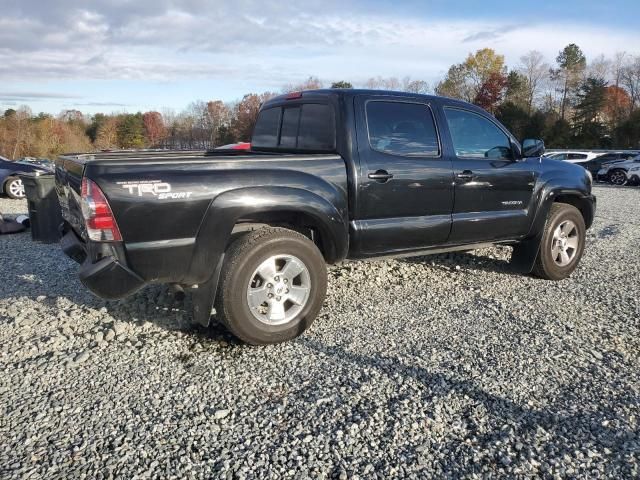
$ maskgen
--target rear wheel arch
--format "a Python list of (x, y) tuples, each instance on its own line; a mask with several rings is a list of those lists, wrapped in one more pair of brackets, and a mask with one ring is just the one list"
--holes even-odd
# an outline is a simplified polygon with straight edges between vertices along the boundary
[(289, 187), (251, 187), (227, 191), (214, 198), (205, 213), (196, 237), (196, 243), (186, 283), (202, 283), (210, 278), (215, 264), (219, 262), (229, 244), (232, 234), (242, 229), (250, 229), (258, 225), (279, 226), (299, 231), (308, 235), (315, 235), (327, 263), (334, 263), (345, 258), (348, 250), (348, 223), (344, 214), (328, 200), (310, 191)]
[(327, 228), (317, 217), (306, 212), (302, 212), (298, 210), (292, 210), (284, 209), (280, 210), (258, 211), (245, 215), (237, 220), (232, 231), (232, 237), (227, 244), (229, 244), (233, 241), (233, 237), (243, 232), (263, 228), (282, 228), (295, 231), (302, 234), (314, 242), (322, 254), (328, 264), (337, 261), (338, 249), (335, 239)]

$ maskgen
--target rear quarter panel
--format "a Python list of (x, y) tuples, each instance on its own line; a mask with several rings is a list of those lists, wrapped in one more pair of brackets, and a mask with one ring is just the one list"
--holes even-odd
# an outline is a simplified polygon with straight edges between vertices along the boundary
[[(284, 187), (316, 196), (338, 207), (340, 214), (347, 218), (347, 184), (345, 164), (341, 157), (334, 155), (301, 155), (303, 156), (243, 157), (198, 160), (194, 159), (155, 162), (148, 160), (140, 162), (116, 161), (87, 163), (84, 176), (96, 181), (108, 199), (123, 237), (130, 267), (148, 281), (197, 283), (202, 281), (205, 274), (213, 270), (213, 266), (204, 263), (214, 263), (215, 259), (206, 256), (194, 264), (192, 260), (195, 251), (210, 250), (210, 246), (202, 243), (213, 241), (200, 234), (206, 216), (223, 215), (215, 207), (215, 200), (232, 191), (246, 193), (247, 209), (259, 210), (261, 203), (270, 201), (267, 197), (279, 187)], [(216, 225), (217, 235), (226, 242), (236, 219), (227, 213), (223, 222)], [(277, 201), (272, 201), (269, 208), (277, 208)], [(254, 195), (255, 189), (260, 189), (261, 195)]]

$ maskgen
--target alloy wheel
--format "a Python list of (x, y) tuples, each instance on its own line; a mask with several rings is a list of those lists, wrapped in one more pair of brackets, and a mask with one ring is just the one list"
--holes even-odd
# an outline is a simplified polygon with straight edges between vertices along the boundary
[(292, 255), (281, 254), (272, 256), (261, 263), (251, 276), (247, 290), (246, 298), (249, 309), (255, 318), (261, 322), (270, 325), (279, 325), (287, 323), (294, 319), (304, 308), (307, 304), (311, 289), (311, 278), (307, 266), (298, 258)]
[(577, 227), (573, 221), (569, 220), (564, 220), (554, 231), (551, 248), (552, 257), (554, 261), (558, 266), (565, 267), (571, 263), (575, 257), (579, 246), (579, 233)]

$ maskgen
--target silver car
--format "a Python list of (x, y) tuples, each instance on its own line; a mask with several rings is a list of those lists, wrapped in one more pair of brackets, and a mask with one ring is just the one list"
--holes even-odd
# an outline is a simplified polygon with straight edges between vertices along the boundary
[(640, 155), (639, 155), (630, 160), (605, 164), (598, 172), (597, 179), (607, 181), (615, 185), (624, 185), (630, 180), (629, 172), (634, 172), (634, 176), (638, 174), (636, 168), (640, 166)]

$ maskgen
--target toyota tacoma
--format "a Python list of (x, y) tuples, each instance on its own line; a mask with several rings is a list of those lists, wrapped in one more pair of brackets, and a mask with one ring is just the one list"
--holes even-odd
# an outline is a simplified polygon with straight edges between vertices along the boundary
[(164, 283), (192, 293), (194, 321), (208, 326), (212, 314), (240, 339), (251, 344), (269, 344), (290, 340), (306, 331), (321, 310), (327, 287), (326, 265), (349, 259), (421, 255), (478, 248), (493, 244), (513, 245), (512, 263), (515, 270), (550, 280), (566, 279), (578, 265), (585, 246), (585, 232), (593, 222), (595, 207), (590, 175), (580, 166), (541, 158), (545, 147), (541, 140), (518, 141), (491, 115), (472, 104), (441, 97), (381, 91), (334, 89), (299, 92), (273, 98), (262, 105), (253, 133), (250, 150), (197, 152), (115, 152), (65, 155), (56, 160), (56, 187), (63, 213), (62, 250), (81, 264), (79, 274), (82, 283), (96, 295), (109, 299), (125, 298), (150, 283)]

